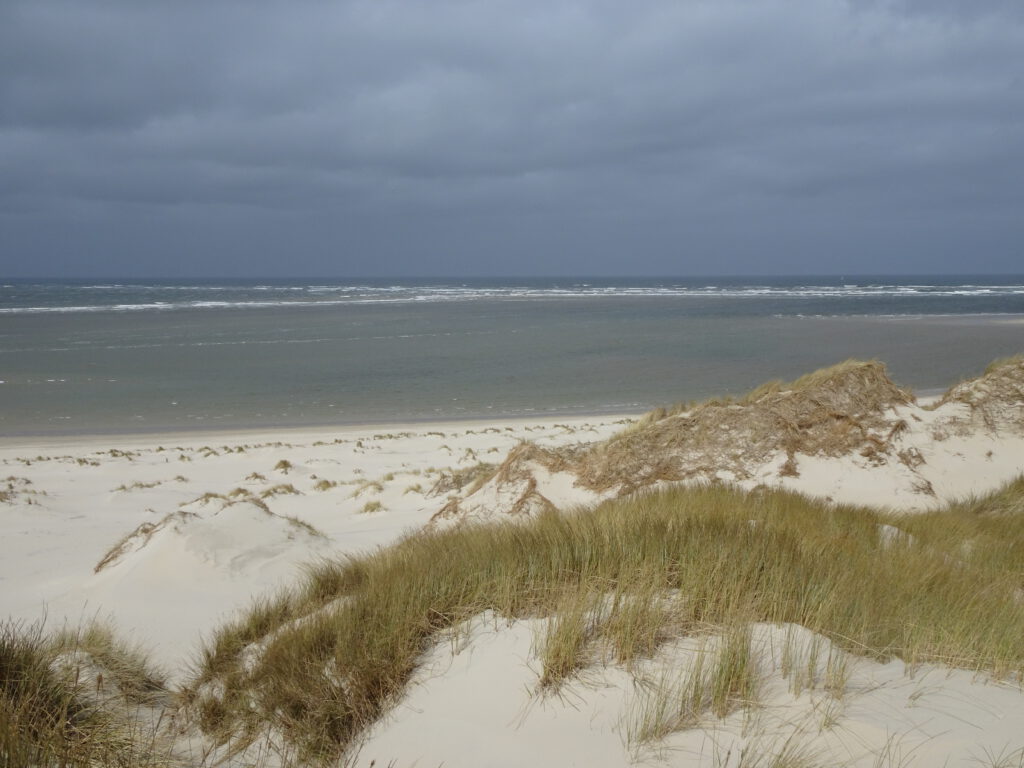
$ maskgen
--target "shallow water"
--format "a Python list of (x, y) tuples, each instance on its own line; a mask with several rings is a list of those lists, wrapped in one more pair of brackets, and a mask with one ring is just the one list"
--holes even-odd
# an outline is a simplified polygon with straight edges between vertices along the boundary
[(276, 426), (642, 410), (660, 404), (746, 390), (770, 378), (789, 378), (850, 357), (882, 359), (896, 380), (920, 390), (936, 390), (981, 370), (991, 359), (1024, 351), (1024, 279), (923, 279), (908, 282), (861, 280), (688, 281), (408, 283), (353, 286), (306, 283), (171, 285), (10, 284), (0, 295), (0, 431), (7, 435)]

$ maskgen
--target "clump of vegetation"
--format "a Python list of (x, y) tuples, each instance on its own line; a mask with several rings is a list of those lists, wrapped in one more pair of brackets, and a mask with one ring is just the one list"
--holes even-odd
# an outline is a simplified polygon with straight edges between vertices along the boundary
[(381, 482), (375, 481), (368, 481), (359, 485), (351, 494), (351, 498), (357, 498), (364, 493), (368, 491), (379, 493), (383, 491), (383, 486)]
[(181, 510), (168, 514), (156, 523), (144, 522), (117, 542), (100, 560), (94, 568), (94, 572), (98, 573), (105, 568), (114, 564), (131, 550), (136, 550), (146, 545), (157, 532), (168, 526), (179, 522), (183, 522), (196, 517), (195, 513)]
[[(993, 495), (903, 520), (866, 509), (822, 503), (780, 491), (743, 492), (723, 486), (682, 487), (610, 501), (593, 510), (568, 513), (548, 512), (526, 522), (428, 531), (373, 554), (315, 566), (302, 585), (218, 631), (190, 688), (208, 732), (221, 742), (243, 745), (259, 727), (273, 727), (308, 760), (335, 759), (400, 696), (424, 649), (441, 633), (488, 609), (505, 618), (552, 616), (540, 653), (539, 689), (553, 689), (596, 659), (618, 660), (629, 666), (652, 655), (669, 639), (711, 633), (727, 638), (682, 688), (689, 696), (666, 715), (652, 715), (644, 733), (684, 724), (703, 711), (718, 716), (755, 699), (759, 671), (748, 649), (751, 622), (794, 623), (825, 637), (846, 652), (875, 658), (948, 664), (1000, 676), (1024, 673), (1024, 618), (1018, 597), (1024, 581), (1024, 479)], [(809, 680), (810, 662), (802, 660), (803, 682), (841, 691), (845, 674), (840, 665)], [(254, 663), (243, 654), (245, 643), (258, 642), (264, 650)], [(885, 536), (883, 525), (908, 531), (912, 536)]]
[(263, 499), (269, 498), (280, 495), (299, 495), (300, 493), (293, 484), (289, 483), (287, 484), (278, 484), (266, 489), (260, 494), (260, 498)]
[(228, 499), (225, 495), (213, 492), (205, 492), (200, 496), (190, 501), (180, 503), (179, 506), (183, 507), (196, 504), (205, 505), (213, 501), (228, 501)]
[(314, 484), (313, 488), (317, 491), (324, 492), (329, 490), (337, 486), (337, 482), (325, 479), (320, 479)]
[(123, 484), (114, 489), (114, 492), (126, 492), (139, 489), (148, 489), (156, 487), (162, 484), (164, 481), (154, 481), (148, 482), (136, 481), (129, 485)]
[[(840, 456), (867, 450), (875, 454), (888, 454), (899, 431), (888, 414), (894, 407), (915, 402), (912, 394), (891, 382), (882, 363), (851, 360), (804, 376), (790, 383), (768, 382), (740, 399), (716, 399), (697, 404), (681, 404), (669, 409), (656, 409), (611, 439), (574, 454), (535, 447), (528, 458), (555, 471), (572, 471), (580, 484), (598, 492), (615, 488), (623, 495), (662, 481), (674, 482), (698, 478), (713, 479), (726, 472), (738, 480), (749, 476), (750, 468), (761, 464), (780, 451), (785, 453), (784, 475), (798, 475), (798, 455)], [(511, 455), (506, 464), (517, 458)]]
[(966, 405), (970, 414), (964, 419), (951, 419), (949, 428), (964, 430), (976, 421), (991, 431), (1007, 430), (1019, 433), (1024, 430), (1024, 416), (1019, 405), (1024, 401), (1024, 354), (994, 361), (987, 366), (982, 376), (955, 385), (947, 391), (934, 407), (938, 407), (952, 402)]
[(467, 493), (472, 493), (480, 487), (495, 474), (497, 467), (493, 463), (479, 462), (471, 466), (442, 472), (437, 480), (426, 495), (432, 497), (440, 496), (467, 488)]
[(366, 514), (378, 512), (384, 510), (382, 503), (378, 500), (372, 500), (365, 503), (358, 511), (361, 514)]
[(294, 468), (293, 464), (289, 461), (285, 459), (281, 459), (275, 464), (274, 469), (275, 471), (279, 471), (286, 474)]
[(310, 523), (295, 516), (289, 515), (280, 516), (290, 524), (290, 525), (303, 531), (311, 536), (318, 538), (327, 539), (327, 535)]
[(738, 624), (728, 628), (719, 636), (704, 639), (689, 664), (680, 669), (670, 669), (655, 680), (640, 679), (638, 687), (639, 698), (625, 725), (626, 740), (634, 749), (663, 739), (671, 733), (696, 726), (709, 712), (720, 719), (741, 708), (749, 708), (757, 704), (758, 690), (764, 674), (758, 665), (757, 651), (752, 646), (749, 625)]
[(144, 707), (167, 695), (162, 676), (153, 671), (142, 654), (117, 642), (108, 628), (94, 624), (78, 632), (63, 632), (46, 637), (40, 625), (26, 626), (7, 622), (0, 625), (0, 761), (5, 766), (36, 766), (40, 768), (84, 768), (94, 766), (164, 766), (170, 764), (171, 746), (152, 728), (143, 725)]

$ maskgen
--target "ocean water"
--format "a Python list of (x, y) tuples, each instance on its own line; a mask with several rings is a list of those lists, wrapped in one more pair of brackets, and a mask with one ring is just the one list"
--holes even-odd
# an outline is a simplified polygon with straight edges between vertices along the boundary
[(771, 378), (788, 378), (850, 357), (883, 359), (896, 380), (926, 394), (979, 371), (993, 358), (1024, 352), (1024, 277), (867, 277), (831, 278), (604, 280), (351, 281), (7, 282), (0, 285), (0, 434), (29, 435), (320, 425), (421, 420), (643, 411), (656, 405), (745, 390)]

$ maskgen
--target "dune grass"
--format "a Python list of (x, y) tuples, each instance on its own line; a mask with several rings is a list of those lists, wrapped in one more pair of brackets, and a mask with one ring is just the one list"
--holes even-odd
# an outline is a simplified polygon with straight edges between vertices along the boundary
[[(1024, 671), (1024, 618), (1020, 597), (1024, 584), (1024, 480), (987, 497), (914, 518), (896, 520), (866, 509), (827, 505), (781, 491), (743, 492), (723, 486), (678, 488), (611, 501), (591, 511), (543, 514), (528, 522), (427, 531), (368, 556), (316, 565), (300, 587), (260, 605), (213, 636), (189, 690), (207, 731), (223, 742), (244, 743), (261, 727), (272, 726), (307, 760), (336, 758), (400, 696), (420, 657), (440, 633), (487, 609), (507, 617), (552, 617), (539, 651), (541, 667), (537, 690), (553, 689), (597, 657), (627, 663), (650, 655), (668, 638), (759, 621), (799, 624), (827, 637), (846, 650), (880, 659), (944, 663), (1002, 677)], [(719, 715), (747, 694), (712, 685), (710, 711)], [(881, 525), (904, 526), (910, 535), (896, 538), (881, 535)], [(824, 686), (841, 688), (845, 670), (829, 670)], [(247, 646), (262, 640), (261, 652), (254, 658), (243, 654)]]
[(58, 768), (167, 766), (173, 762), (168, 744), (140, 714), (140, 709), (165, 691), (160, 674), (151, 670), (144, 655), (117, 642), (108, 628), (94, 623), (76, 632), (66, 631), (46, 636), (40, 624), (25, 626), (8, 622), (0, 625), (0, 767), (5, 768)]
[(624, 731), (626, 741), (636, 752), (649, 744), (660, 741), (673, 732), (695, 726), (709, 713), (721, 719), (737, 709), (755, 706), (762, 673), (759, 669), (756, 651), (752, 648), (750, 626), (739, 622), (726, 629), (714, 645), (704, 642), (694, 655), (691, 663), (680, 668), (670, 668), (656, 681), (641, 680), (639, 687), (641, 692), (626, 721)]

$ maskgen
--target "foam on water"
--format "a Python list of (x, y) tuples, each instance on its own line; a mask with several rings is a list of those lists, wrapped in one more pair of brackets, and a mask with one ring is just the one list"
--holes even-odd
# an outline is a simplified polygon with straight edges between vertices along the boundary
[[(351, 282), (295, 284), (285, 283), (219, 283), (215, 284), (123, 283), (15, 283), (0, 287), (0, 314), (82, 313), (89, 312), (161, 312), (191, 310), (260, 309), (279, 307), (322, 307), (361, 304), (563, 299), (586, 298), (663, 298), (816, 300), (982, 298), (1014, 302), (1024, 295), (1024, 279), (990, 279), (986, 281), (937, 280), (933, 282), (826, 279), (818, 281), (792, 280), (666, 281), (581, 282), (573, 281), (412, 282), (378, 284)], [(1022, 311), (1019, 305), (983, 311)]]

